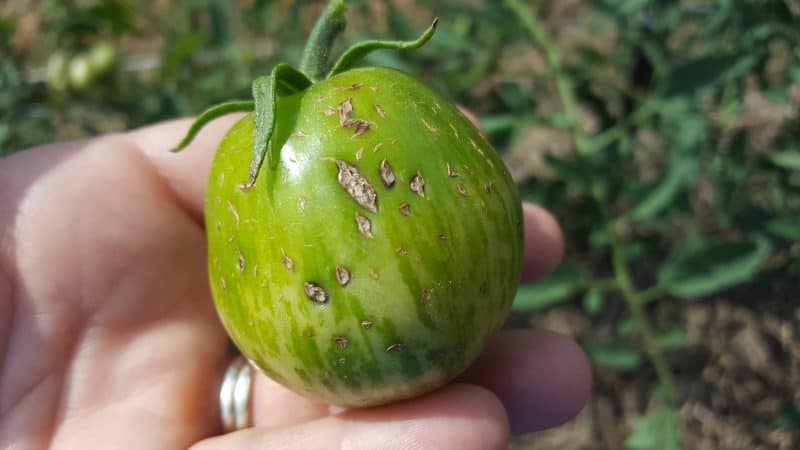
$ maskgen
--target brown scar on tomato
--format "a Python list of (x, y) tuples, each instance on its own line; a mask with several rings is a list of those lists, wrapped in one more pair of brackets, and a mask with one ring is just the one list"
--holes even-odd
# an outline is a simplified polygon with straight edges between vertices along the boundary
[(404, 350), (405, 350), (406, 346), (407, 345), (401, 342), (397, 342), (392, 344), (386, 348), (386, 352), (400, 352)]
[(472, 138), (468, 138), (471, 145), (475, 151), (479, 153), (482, 157), (485, 157), (485, 155), (482, 149), (476, 144)]
[(464, 197), (468, 196), (467, 195), (467, 192), (465, 187), (461, 184), (458, 184), (457, 186), (457, 190), (460, 195)]
[(373, 325), (373, 322), (368, 320), (363, 320), (361, 323), (362, 328), (366, 330), (368, 330), (372, 329)]
[(449, 126), (453, 132), (454, 135), (457, 140), (459, 138), (459, 134), (456, 127), (451, 123), (448, 123)]
[(239, 224), (240, 220), (240, 218), (237, 210), (234, 204), (229, 201), (227, 203), (227, 207), (233, 216), (237, 225)]
[(354, 112), (354, 108), (352, 102), (352, 98), (348, 98), (337, 106), (337, 111), (338, 109), (340, 120), (340, 125), (344, 127), (346, 126), (346, 123), (352, 119)]
[(384, 109), (378, 104), (375, 104), (374, 107), (376, 111), (381, 118), (386, 118), (386, 113)]
[(432, 296), (432, 289), (428, 288), (423, 288), (421, 291), (421, 295), (424, 300), (430, 300)]
[(316, 303), (321, 305), (325, 304), (329, 301), (329, 297), (326, 291), (319, 285), (315, 283), (311, 282), (304, 282), (304, 290), (308, 298)]
[(288, 256), (285, 254), (284, 250), (281, 250), (282, 256), (282, 261), (285, 268), (289, 271), (293, 271), (294, 267), (294, 263), (292, 259)]
[(380, 175), (383, 182), (386, 187), (389, 188), (393, 187), (396, 181), (396, 177), (393, 169), (386, 159), (383, 159), (380, 164), (379, 169)]
[(399, 211), (405, 216), (410, 216), (411, 212), (410, 206), (408, 203), (404, 202), (399, 205)]
[(429, 132), (434, 133), (438, 132), (437, 131), (437, 128), (436, 128), (430, 124), (423, 118), (421, 118), (421, 120), (426, 128), (427, 128)]
[(378, 198), (376, 190), (366, 178), (356, 167), (344, 161), (338, 160), (334, 160), (338, 168), (338, 174), (337, 179), (339, 183), (345, 190), (348, 195), (360, 206), (368, 211), (374, 213), (378, 213)]
[(242, 250), (238, 250), (237, 261), (237, 266), (240, 272), (244, 272), (244, 271), (246, 267), (246, 262), (245, 257), (241, 251)]
[(368, 132), (371, 128), (371, 124), (365, 120), (359, 119), (355, 119), (349, 121), (343, 125), (346, 129), (351, 127), (356, 128), (352, 138), (356, 138)]
[(336, 273), (337, 282), (343, 287), (349, 284), (351, 277), (351, 275), (348, 269), (342, 266), (337, 266), (335, 271)]
[(452, 178), (455, 178), (459, 177), (460, 174), (454, 169), (453, 169), (449, 163), (446, 164), (447, 172), (448, 176)]
[(423, 198), (425, 198), (425, 180), (421, 173), (418, 171), (416, 175), (412, 179), (409, 186), (410, 186), (411, 191)]
[(373, 147), (373, 148), (372, 152), (375, 153), (381, 149), (382, 146), (383, 148), (384, 143), (382, 142), (378, 143)]
[(341, 348), (343, 349), (347, 348), (349, 344), (349, 340), (346, 337), (342, 336), (336, 336), (334, 339), (335, 343)]
[(370, 239), (374, 237), (372, 229), (372, 224), (370, 220), (366, 217), (356, 214), (356, 220), (359, 232), (364, 236)]

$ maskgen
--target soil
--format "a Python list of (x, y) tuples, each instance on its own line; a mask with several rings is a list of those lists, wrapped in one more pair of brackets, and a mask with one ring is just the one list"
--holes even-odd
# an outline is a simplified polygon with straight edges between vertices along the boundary
[[(684, 449), (701, 450), (800, 450), (800, 421), (795, 410), (793, 418), (788, 411), (800, 391), (800, 279), (788, 279), (776, 283), (773, 290), (765, 295), (741, 290), (732, 295), (699, 302), (664, 301), (651, 307), (650, 318), (661, 329), (679, 326), (686, 330), (687, 344), (666, 353), (676, 380), (677, 414)], [(588, 405), (577, 418), (561, 427), (516, 438), (509, 448), (515, 450), (622, 450), (636, 420), (654, 406), (650, 401), (656, 378), (652, 368), (626, 373), (595, 366), (593, 395)], [(570, 336), (579, 341), (606, 340), (620, 321), (625, 309), (598, 320), (589, 319), (576, 305), (564, 305), (550, 310), (514, 318), (515, 324), (553, 330)]]

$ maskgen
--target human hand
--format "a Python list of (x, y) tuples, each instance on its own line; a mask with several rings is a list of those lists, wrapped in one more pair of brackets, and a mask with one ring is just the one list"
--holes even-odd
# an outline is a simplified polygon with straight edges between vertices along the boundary
[[(181, 139), (190, 122), (184, 120), (166, 123), (128, 133), (43, 147), (0, 160), (0, 381), (0, 448), (56, 448), (217, 449), (240, 448), (287, 449), (360, 448), (369, 449), (422, 448), (463, 450), (505, 448), (509, 434), (538, 430), (560, 424), (575, 415), (588, 397), (590, 370), (582, 351), (569, 339), (544, 331), (505, 331), (498, 334), (478, 362), (453, 384), (420, 398), (371, 409), (340, 412), (300, 397), (261, 375), (256, 376), (252, 400), (254, 427), (220, 436), (218, 395), (222, 374), (230, 360), (229, 341), (217, 318), (208, 290), (202, 212), (206, 177), (214, 149), (236, 117), (226, 117), (213, 123), (179, 156), (163, 150)], [(554, 218), (537, 206), (525, 205), (525, 282), (538, 279), (552, 271), (562, 257), (563, 241)]]

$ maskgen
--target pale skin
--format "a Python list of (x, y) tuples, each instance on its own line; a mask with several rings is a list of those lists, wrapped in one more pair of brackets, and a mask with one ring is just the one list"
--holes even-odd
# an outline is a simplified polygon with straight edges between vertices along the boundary
[[(210, 124), (184, 152), (178, 155), (165, 151), (180, 140), (191, 122), (174, 121), (126, 133), (41, 147), (0, 160), (0, 447), (20, 449), (83, 449), (87, 448), (178, 449), (428, 449), (484, 450), (505, 448), (510, 435), (557, 426), (573, 417), (583, 407), (590, 390), (590, 368), (580, 348), (569, 339), (546, 331), (501, 331), (477, 363), (455, 383), (421, 398), (367, 410), (342, 411), (301, 398), (259, 374), (252, 399), (255, 427), (221, 435), (217, 395), (223, 373), (230, 360), (227, 337), (217, 318), (207, 284), (202, 210), (206, 176), (215, 147), (236, 118), (229, 115)], [(560, 229), (551, 215), (537, 206), (525, 204), (526, 253), (523, 282), (532, 282), (551, 272), (561, 259), (564, 245)]]

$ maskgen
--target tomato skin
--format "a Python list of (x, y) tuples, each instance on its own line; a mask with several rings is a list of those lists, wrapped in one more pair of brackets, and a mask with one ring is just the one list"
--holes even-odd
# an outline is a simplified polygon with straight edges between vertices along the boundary
[(507, 316), (519, 280), (522, 257), (522, 211), (517, 190), (501, 159), (475, 128), (451, 103), (408, 75), (389, 69), (372, 67), (347, 71), (316, 83), (302, 93), (278, 99), (274, 137), (281, 147), (277, 169), (263, 165), (254, 186), (246, 190), (255, 132), (252, 114), (245, 117), (232, 128), (221, 144), (210, 173), (206, 209), (211, 287), (221, 321), (242, 353), (273, 379), (314, 400), (345, 406), (372, 406), (428, 393), (451, 380), (472, 363)]

